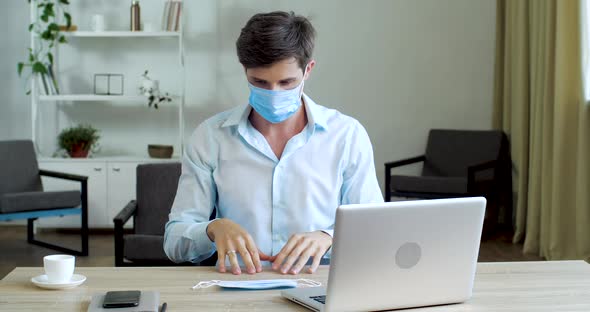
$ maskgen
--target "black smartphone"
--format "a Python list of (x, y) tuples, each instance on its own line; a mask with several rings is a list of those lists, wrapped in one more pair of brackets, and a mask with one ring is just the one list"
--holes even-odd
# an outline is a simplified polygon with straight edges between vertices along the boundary
[(139, 305), (140, 295), (140, 291), (110, 291), (105, 294), (103, 304), (103, 308), (114, 308), (131, 307), (135, 307)]

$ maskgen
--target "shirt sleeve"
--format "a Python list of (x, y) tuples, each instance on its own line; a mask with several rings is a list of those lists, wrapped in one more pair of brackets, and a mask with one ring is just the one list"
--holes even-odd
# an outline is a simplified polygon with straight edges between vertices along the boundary
[(177, 192), (165, 229), (164, 244), (164, 251), (173, 262), (199, 262), (208, 258), (214, 253), (215, 249), (214, 243), (210, 240), (206, 232), (207, 228), (211, 221), (209, 219), (214, 207), (217, 194), (215, 183), (212, 176), (213, 168), (207, 160), (212, 158), (211, 151), (213, 150), (212, 141), (202, 124), (192, 135), (182, 159), (182, 172), (179, 180)]
[[(369, 137), (363, 126), (356, 121), (347, 142), (348, 149), (346, 154), (341, 191), (341, 204), (380, 203), (384, 201), (378, 182), (375, 169), (373, 151)], [(334, 233), (333, 225), (329, 228), (321, 230), (332, 237)], [(329, 258), (331, 255), (331, 247), (323, 257)]]
[(341, 204), (381, 203), (384, 201), (378, 182), (375, 169), (373, 151), (369, 137), (365, 129), (360, 123), (356, 122), (349, 141), (348, 157), (343, 174), (343, 182), (341, 192)]

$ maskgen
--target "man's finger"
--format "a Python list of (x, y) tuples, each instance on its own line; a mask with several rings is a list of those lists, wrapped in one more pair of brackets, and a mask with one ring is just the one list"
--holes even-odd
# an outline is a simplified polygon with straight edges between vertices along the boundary
[(285, 274), (291, 270), (291, 267), (304, 251), (310, 246), (310, 242), (306, 240), (303, 240), (297, 245), (292, 250), (287, 256), (285, 261), (282, 266), (281, 271), (284, 275)]
[(296, 264), (294, 265), (290, 271), (290, 273), (294, 274), (298, 274), (305, 265), (309, 259), (315, 252), (315, 248), (311, 245), (303, 251), (299, 257)]
[(226, 272), (225, 261), (226, 257), (226, 253), (225, 248), (221, 247), (218, 247), (217, 251), (218, 253), (218, 269), (220, 273), (224, 273)]
[(285, 259), (291, 252), (298, 242), (302, 237), (296, 234), (292, 236), (291, 237), (285, 245), (276, 256), (272, 266), (273, 270), (278, 270), (285, 260)]
[(311, 265), (308, 269), (308, 272), (311, 273), (315, 273), (319, 266), (322, 258), (325, 252), (321, 252), (319, 249), (313, 257), (313, 260)]
[(260, 260), (264, 261), (268, 261), (273, 262), (276, 260), (277, 256), (270, 256), (264, 253), (258, 249), (258, 253), (259, 253)]
[(241, 248), (240, 246), (239, 252), (246, 267), (247, 273), (252, 274), (256, 273), (256, 270), (250, 253), (246, 247), (242, 246)]
[(230, 264), (231, 264), (232, 272), (233, 274), (237, 275), (241, 274), (241, 269), (240, 269), (237, 257), (236, 251), (233, 249), (229, 249), (226, 254), (229, 258)]
[(248, 250), (252, 260), (255, 271), (256, 272), (261, 272), (262, 270), (262, 264), (261, 266), (259, 251), (250, 235), (249, 237), (249, 234), (246, 240), (246, 247)]

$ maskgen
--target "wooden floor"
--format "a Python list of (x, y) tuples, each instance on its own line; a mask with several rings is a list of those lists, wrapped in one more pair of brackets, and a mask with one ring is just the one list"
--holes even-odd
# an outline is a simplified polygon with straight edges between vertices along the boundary
[[(58, 253), (58, 252), (42, 247), (28, 244), (26, 240), (26, 226), (0, 226), (0, 279), (18, 266), (34, 266), (41, 267), (43, 263), (42, 256)], [(492, 239), (482, 242), (479, 255), (479, 262), (516, 261), (534, 261), (542, 259), (534, 255), (523, 255), (522, 250), (522, 245), (511, 244), (509, 237), (500, 235)], [(89, 247), (91, 254), (87, 257), (76, 257), (76, 266), (114, 266), (114, 241), (113, 234), (108, 232), (96, 233), (92, 232), (90, 236)], [(79, 249), (79, 235), (75, 233), (48, 231), (44, 230), (36, 238), (53, 243), (57, 243), (69, 247)]]

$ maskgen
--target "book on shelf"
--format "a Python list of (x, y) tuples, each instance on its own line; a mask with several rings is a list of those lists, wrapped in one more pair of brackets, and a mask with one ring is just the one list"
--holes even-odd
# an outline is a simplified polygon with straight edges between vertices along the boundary
[(178, 0), (167, 0), (164, 5), (164, 9), (162, 23), (162, 30), (167, 31), (179, 31), (180, 27), (182, 11), (182, 1)]

